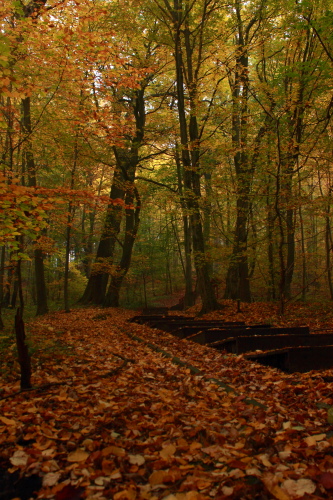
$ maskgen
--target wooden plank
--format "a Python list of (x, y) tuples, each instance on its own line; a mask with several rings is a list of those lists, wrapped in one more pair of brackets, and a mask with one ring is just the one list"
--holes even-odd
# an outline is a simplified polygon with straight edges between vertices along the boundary
[(293, 335), (285, 335), (247, 336), (228, 339), (211, 344), (216, 349), (221, 350), (225, 349), (229, 352), (239, 354), (251, 351), (262, 350), (270, 350), (288, 347), (315, 346), (333, 345), (333, 334), (319, 334), (301, 335), (297, 334)]
[(182, 321), (187, 320), (192, 318), (190, 318), (185, 316), (171, 315), (167, 315), (167, 316), (159, 314), (155, 315), (149, 315), (151, 314), (145, 315), (141, 314), (133, 317), (129, 319), (130, 322), (134, 322), (142, 324), (146, 324), (154, 322), (163, 321), (173, 321), (177, 320)]
[(333, 345), (329, 345), (325, 346), (297, 347), (274, 350), (265, 353), (251, 354), (245, 354), (245, 357), (250, 360), (258, 362), (263, 365), (278, 368), (288, 373), (302, 372), (301, 373), (313, 370), (323, 370), (333, 368)]
[[(158, 328), (161, 330), (169, 332), (173, 332), (177, 337), (182, 338), (186, 338), (181, 331), (182, 328), (187, 327), (193, 327), (201, 329), (217, 327), (222, 328), (229, 327), (236, 323), (229, 323), (221, 321), (217, 321), (215, 322), (209, 321), (209, 323), (205, 320), (199, 320), (193, 319), (179, 320), (177, 319), (169, 320), (169, 318), (165, 318), (164, 320), (154, 320), (149, 323), (151, 327)], [(236, 325), (240, 326), (238, 322)], [(175, 332), (179, 332), (179, 334)]]
[(309, 327), (285, 327), (281, 328), (277, 327), (263, 327), (259, 328), (256, 324), (245, 328), (237, 328), (211, 329), (200, 332), (188, 338), (190, 340), (200, 344), (209, 344), (215, 342), (224, 340), (233, 337), (264, 335), (309, 335), (310, 333)]
[(203, 331), (214, 329), (224, 329), (222, 330), (234, 328), (246, 327), (245, 322), (233, 322), (215, 321), (217, 322), (210, 321), (205, 323), (201, 322), (197, 322), (193, 321), (194, 322), (184, 325), (180, 326), (178, 330), (173, 332), (174, 335), (180, 338), (186, 338), (196, 334)]
[(269, 366), (270, 367), (279, 369), (282, 371), (287, 372), (289, 352), (289, 348), (280, 349), (271, 351), (265, 353), (251, 354), (245, 354), (245, 358), (251, 361), (257, 362), (265, 366)]

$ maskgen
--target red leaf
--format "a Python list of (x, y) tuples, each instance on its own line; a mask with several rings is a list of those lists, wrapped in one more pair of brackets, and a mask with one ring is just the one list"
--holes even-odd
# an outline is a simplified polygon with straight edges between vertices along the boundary
[(84, 491), (84, 488), (80, 487), (75, 487), (71, 485), (66, 485), (62, 490), (57, 492), (56, 496), (56, 500), (80, 500), (84, 497), (82, 495)]
[(332, 489), (333, 487), (333, 473), (331, 472), (326, 472), (322, 474), (321, 474), (319, 478), (320, 483), (326, 488), (324, 489)]

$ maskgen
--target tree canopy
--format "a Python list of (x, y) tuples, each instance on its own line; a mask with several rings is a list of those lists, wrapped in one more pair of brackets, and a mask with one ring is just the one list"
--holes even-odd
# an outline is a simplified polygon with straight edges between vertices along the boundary
[(67, 311), (76, 300), (86, 304), (137, 306), (178, 302), (187, 308), (200, 296), (203, 313), (220, 308), (221, 299), (248, 301), (280, 300), (281, 313), (289, 300), (310, 298), (333, 299), (331, 205), (333, 182), (331, 170), (333, 92), (332, 83), (333, 61), (332, 4), (330, 0), (288, 2), (279, 0), (192, 0), (146, 0), (139, 2), (127, 0), (4, 0), (0, 8), (0, 224), (1, 260), (0, 301), (3, 306), (14, 306), (20, 289), (25, 289), (25, 301), (36, 306), (37, 315), (47, 312), (50, 304), (63, 304)]

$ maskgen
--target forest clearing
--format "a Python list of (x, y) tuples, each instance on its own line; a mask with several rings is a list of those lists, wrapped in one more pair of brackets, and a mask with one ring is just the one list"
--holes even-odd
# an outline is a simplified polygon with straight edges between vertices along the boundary
[[(333, 495), (333, 424), (327, 409), (333, 406), (333, 370), (289, 374), (251, 362), (239, 356), (176, 338), (171, 334), (127, 321), (138, 311), (110, 308), (80, 308), (67, 313), (61, 311), (36, 318), (27, 325), (27, 337), (32, 355), (32, 389), (20, 393), (18, 364), (15, 359), (14, 336), (7, 348), (7, 355), (2, 350), (0, 397), (0, 463), (1, 499), (19, 498), (26, 500), (36, 491), (34, 498), (62, 500), (98, 499), (105, 500), (200, 500), (219, 499), (260, 500), (327, 499)], [(333, 328), (333, 313), (330, 306), (291, 304), (283, 318), (278, 315), (278, 306), (267, 303), (243, 305), (240, 313), (233, 301), (226, 301), (224, 310), (210, 314), (209, 319), (244, 320), (257, 323), (269, 321), (276, 325), (309, 325), (313, 328)]]

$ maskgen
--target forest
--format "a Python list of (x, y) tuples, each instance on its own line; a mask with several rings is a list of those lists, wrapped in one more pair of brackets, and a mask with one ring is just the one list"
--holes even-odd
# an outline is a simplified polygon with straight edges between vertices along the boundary
[[(0, 499), (7, 500), (314, 500), (333, 498), (333, 255), (332, 201), (333, 197), (333, 0), (12, 0), (0, 0)], [(167, 310), (159, 319), (176, 330), (161, 329), (161, 324), (142, 320), (146, 308)]]
[(331, 202), (333, 195), (332, 163), (333, 63), (333, 13), (331, 0), (227, 0), (3, 0), (0, 7), (0, 229), (1, 251), (0, 302), (3, 308), (28, 303), (40, 316), (56, 305), (68, 311), (73, 303), (132, 308), (160, 304), (192, 306), (200, 296), (202, 314), (219, 309), (222, 298), (244, 302), (277, 301), (281, 313), (290, 300), (333, 300)]

